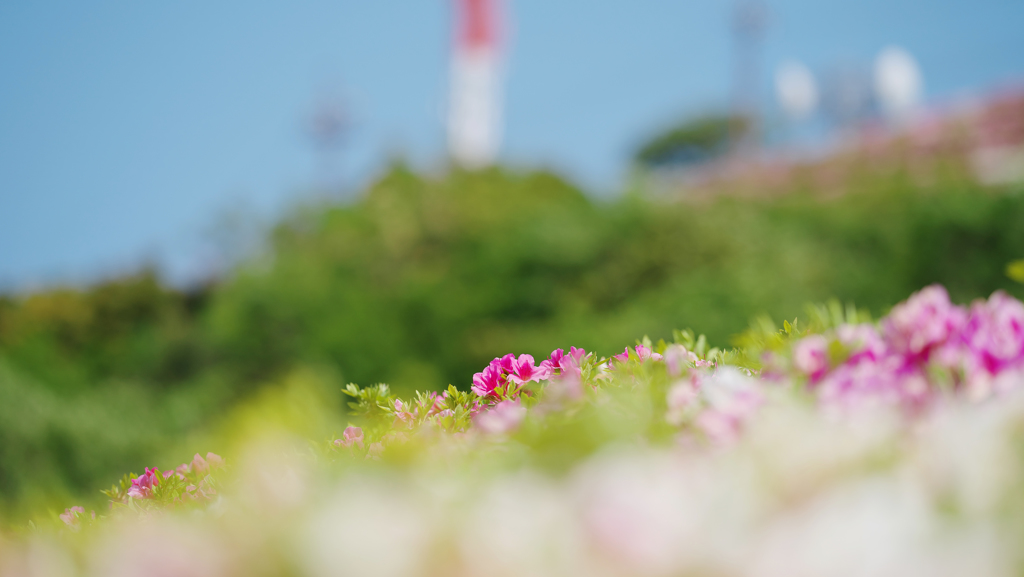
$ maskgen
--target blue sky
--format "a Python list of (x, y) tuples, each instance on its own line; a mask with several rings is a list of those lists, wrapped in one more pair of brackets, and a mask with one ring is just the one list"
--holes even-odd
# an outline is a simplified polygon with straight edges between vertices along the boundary
[[(448, 0), (346, 0), (126, 2), (128, 1), (0, 2), (0, 287), (23, 288), (56, 282), (88, 280), (154, 260), (179, 279), (203, 270), (202, 234), (223, 214), (242, 208), (271, 217), (312, 190), (323, 174), (304, 128), (318, 100), (344, 98), (354, 120), (349, 142), (339, 159), (338, 178), (352, 187), (371, 178), (389, 159), (401, 155), (422, 168), (439, 167), (444, 156), (443, 110), (450, 33)], [(614, 192), (635, 144), (665, 122), (719, 106), (729, 97), (731, 71), (729, 25), (731, 2), (722, 0), (508, 0), (510, 24), (503, 159), (513, 165), (554, 167), (594, 191)], [(766, 0), (771, 18), (763, 49), (764, 91), (769, 96), (768, 74), (782, 61), (797, 58), (817, 73), (842, 64), (867, 66), (882, 48), (893, 43), (905, 47), (919, 59), (931, 101), (1001, 86), (1024, 79), (1024, 3), (1017, 0), (847, 0)]]

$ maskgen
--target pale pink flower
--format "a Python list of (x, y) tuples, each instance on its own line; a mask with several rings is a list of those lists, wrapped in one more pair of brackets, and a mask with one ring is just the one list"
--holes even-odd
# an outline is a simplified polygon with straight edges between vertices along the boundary
[(203, 497), (208, 498), (217, 494), (210, 481), (210, 477), (206, 477), (200, 481), (198, 488), (199, 493), (202, 494)]
[[(655, 353), (650, 349), (643, 345), (636, 345), (634, 348), (636, 354), (640, 361), (643, 362), (649, 359), (657, 361), (662, 360), (662, 355)], [(622, 362), (625, 362), (629, 360), (629, 349), (627, 346), (624, 351), (625, 352), (613, 356), (613, 358)]]
[(366, 457), (367, 459), (371, 459), (378, 460), (380, 456), (384, 451), (384, 446), (381, 442), (376, 442), (369, 445)]
[(699, 404), (698, 383), (693, 379), (686, 379), (678, 382), (671, 387), (667, 394), (667, 406), (666, 421), (670, 424), (677, 426), (681, 425), (685, 421), (687, 414), (699, 410)]
[(671, 376), (677, 376), (682, 372), (682, 368), (688, 363), (695, 363), (700, 360), (694, 353), (686, 349), (683, 345), (677, 344), (672, 344), (665, 350), (664, 357), (668, 371)]
[(698, 427), (712, 440), (719, 443), (729, 443), (736, 439), (742, 431), (747, 421), (753, 417), (764, 400), (757, 381), (732, 367), (722, 367), (699, 382), (701, 396), (706, 406), (705, 410), (698, 415), (696, 422)]
[(405, 410), (404, 403), (399, 399), (394, 400), (395, 415), (395, 419), (392, 426), (397, 427), (401, 423), (407, 428), (411, 428), (415, 425), (416, 413)]
[(603, 362), (598, 364), (596, 368), (597, 370), (594, 376), (595, 380), (607, 380), (611, 378), (611, 374), (614, 367), (611, 359), (608, 359)]
[(498, 403), (489, 410), (479, 413), (474, 419), (475, 426), (487, 433), (494, 434), (503, 434), (515, 430), (526, 416), (526, 408), (522, 406), (518, 400), (507, 400)]
[(583, 388), (581, 380), (581, 370), (575, 366), (568, 356), (562, 359), (563, 367), (559, 375), (552, 377), (549, 381), (545, 391), (546, 399), (552, 401), (577, 400), (583, 396)]
[(210, 468), (209, 464), (200, 454), (196, 453), (191, 463), (191, 471), (195, 474), (201, 477), (206, 475)]
[(473, 417), (479, 413), (485, 410), (490, 406), (485, 403), (478, 400), (474, 402), (471, 406), (469, 411), (470, 417)]
[(433, 416), (445, 410), (448, 396), (448, 391), (443, 391), (442, 393), (432, 392), (429, 393), (428, 397), (431, 401), (431, 405), (427, 412), (427, 416)]
[(561, 360), (561, 364), (559, 368), (560, 377), (563, 379), (572, 378), (579, 382), (582, 372), (582, 371), (578, 363), (576, 363), (571, 357), (567, 356)]
[(696, 421), (697, 425), (707, 438), (718, 444), (726, 444), (734, 442), (740, 435), (742, 428), (742, 420), (738, 417), (729, 413), (712, 409), (708, 409), (699, 414)]
[(823, 335), (811, 335), (802, 339), (794, 346), (793, 353), (794, 366), (802, 373), (810, 378), (811, 382), (817, 382), (829, 368), (828, 357), (828, 341)]
[[(662, 360), (662, 356), (658, 355), (642, 344), (639, 344), (633, 347), (641, 363), (649, 359), (656, 361)], [(617, 361), (621, 361), (624, 363), (630, 360), (630, 348), (628, 345), (625, 351), (617, 355), (612, 355), (611, 358)]]
[[(80, 506), (74, 506), (65, 510), (64, 513), (60, 514), (59, 517), (66, 525), (74, 531), (78, 531), (80, 528), (80, 524), (79, 515), (84, 515), (84, 508)], [(93, 517), (95, 517), (95, 513), (93, 513)]]
[(662, 360), (662, 355), (654, 352), (649, 348), (643, 345), (636, 345), (635, 350), (642, 363), (644, 361), (650, 359), (656, 361)]
[(439, 426), (443, 426), (443, 419), (456, 415), (452, 409), (444, 409), (434, 415), (435, 423)]
[(216, 469), (222, 467), (224, 464), (223, 458), (218, 455), (211, 452), (206, 453), (206, 460), (209, 465), (211, 469)]
[(363, 448), (363, 442), (364, 436), (361, 428), (353, 426), (348, 426), (343, 433), (343, 438), (334, 441), (334, 446), (347, 448), (356, 445)]

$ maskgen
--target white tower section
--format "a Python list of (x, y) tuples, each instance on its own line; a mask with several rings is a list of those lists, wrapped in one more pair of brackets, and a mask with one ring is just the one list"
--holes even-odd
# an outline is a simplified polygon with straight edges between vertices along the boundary
[(492, 164), (497, 156), (500, 145), (502, 122), (500, 52), (497, 39), (499, 14), (497, 0), (455, 0), (457, 21), (455, 47), (452, 64), (451, 89), (448, 111), (448, 137), (450, 154), (455, 161), (466, 168), (479, 168)]

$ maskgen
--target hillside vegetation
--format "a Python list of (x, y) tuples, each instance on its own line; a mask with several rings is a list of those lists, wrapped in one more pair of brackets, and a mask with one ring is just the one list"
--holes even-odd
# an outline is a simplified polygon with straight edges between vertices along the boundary
[(653, 199), (634, 192), (610, 201), (596, 201), (556, 175), (495, 170), (430, 178), (397, 166), (378, 179), (355, 203), (298, 206), (272, 230), (265, 253), (243, 263), (215, 283), (189, 291), (172, 290), (147, 271), (80, 289), (59, 289), (0, 297), (0, 497), (9, 515), (49, 498), (95, 493), (116, 473), (133, 468), (190, 435), (214, 426), (229, 408), (300, 370), (316, 375), (326, 398), (343, 406), (339, 387), (350, 381), (366, 385), (385, 380), (397, 391), (468, 385), (472, 375), (495, 356), (512, 350), (540, 356), (569, 342), (605, 356), (620, 351), (622, 335), (669, 337), (673, 328), (692, 327), (722, 345), (762, 313), (779, 320), (802, 315), (804, 303), (836, 297), (877, 314), (931, 282), (946, 285), (954, 301), (967, 302), (1001, 288), (1022, 299), (1024, 291), (1003, 274), (1008, 262), (1024, 257), (1024, 195), (1020, 189), (989, 189), (952, 177), (921, 186), (901, 176), (865, 177), (840, 198), (822, 198), (807, 190), (762, 200), (721, 198), (694, 203)]

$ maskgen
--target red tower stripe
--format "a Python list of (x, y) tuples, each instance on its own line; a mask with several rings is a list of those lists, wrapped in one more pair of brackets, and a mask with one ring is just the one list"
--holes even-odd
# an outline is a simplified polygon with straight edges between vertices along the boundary
[(460, 49), (475, 49), (492, 47), (496, 43), (497, 29), (497, 8), (494, 0), (456, 0), (460, 25), (458, 39)]

